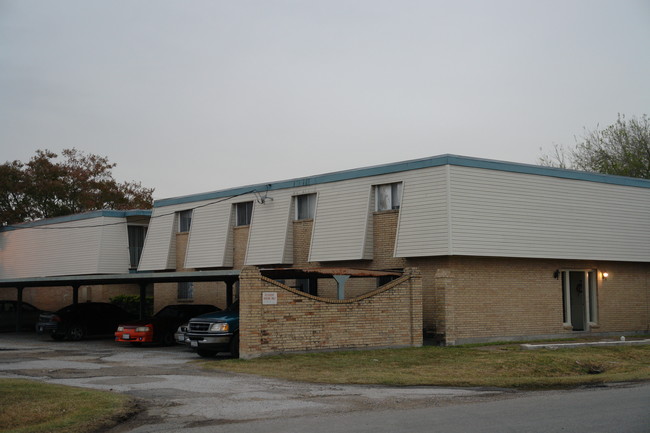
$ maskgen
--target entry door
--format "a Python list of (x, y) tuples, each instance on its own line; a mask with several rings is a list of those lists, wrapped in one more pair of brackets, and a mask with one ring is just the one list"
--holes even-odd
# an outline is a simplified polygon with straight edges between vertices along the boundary
[(574, 271), (562, 271), (562, 290), (563, 306), (564, 326), (571, 326), (574, 331), (584, 331), (589, 329), (589, 324), (597, 322), (597, 272), (594, 270), (576, 270)]
[(569, 273), (570, 300), (571, 320), (571, 324), (574, 331), (584, 331), (586, 328), (587, 317), (586, 310), (586, 294), (587, 284), (585, 280), (585, 272), (573, 271)]

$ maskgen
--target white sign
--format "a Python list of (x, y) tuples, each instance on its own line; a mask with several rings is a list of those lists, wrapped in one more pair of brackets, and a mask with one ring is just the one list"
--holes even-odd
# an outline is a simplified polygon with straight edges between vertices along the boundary
[(277, 292), (263, 292), (262, 295), (262, 304), (265, 305), (276, 305), (277, 303)]

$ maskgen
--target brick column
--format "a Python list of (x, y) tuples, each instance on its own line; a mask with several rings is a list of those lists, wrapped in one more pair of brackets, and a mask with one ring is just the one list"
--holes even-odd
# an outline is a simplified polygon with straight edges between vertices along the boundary
[(240, 276), (239, 298), (240, 306), (240, 358), (244, 359), (248, 359), (260, 356), (261, 352), (261, 331), (262, 307), (261, 294), (263, 290), (263, 283), (261, 279), (261, 274), (258, 268), (253, 266), (247, 266), (242, 269)]
[(444, 343), (447, 345), (454, 345), (456, 337), (453, 297), (453, 279), (452, 270), (449, 268), (440, 268), (435, 271), (434, 281), (435, 289), (440, 293), (442, 293), (443, 305), (442, 311), (444, 312), (442, 320), (441, 327), (436, 326), (436, 334), (442, 334), (444, 337)]
[(410, 276), (409, 284), (410, 288), (411, 329), (411, 345), (417, 347), (423, 346), (423, 309), (422, 286), (422, 278), (418, 268), (406, 268), (404, 273)]

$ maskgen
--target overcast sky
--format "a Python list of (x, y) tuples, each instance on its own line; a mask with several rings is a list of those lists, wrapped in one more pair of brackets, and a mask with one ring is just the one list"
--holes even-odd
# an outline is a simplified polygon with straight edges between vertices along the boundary
[(418, 1), (401, 0), (243, 1), (0, 0), (0, 163), (10, 160), (28, 161), (37, 149), (60, 150), (73, 147), (104, 156), (118, 164), (113, 176), (120, 181), (135, 180), (155, 189), (156, 199), (450, 153), (524, 163), (537, 163), (541, 147), (549, 151), (554, 144), (573, 145), (584, 130), (613, 124), (619, 112), (631, 117), (650, 113), (650, 0)]

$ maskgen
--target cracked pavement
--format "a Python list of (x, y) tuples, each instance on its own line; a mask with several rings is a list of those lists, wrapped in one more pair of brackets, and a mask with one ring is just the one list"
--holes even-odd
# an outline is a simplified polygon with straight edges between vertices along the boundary
[(210, 427), (210, 431), (229, 424), (263, 420), (389, 409), (407, 409), (455, 404), (493, 397), (507, 398), (514, 392), (505, 390), (427, 387), (395, 387), (315, 384), (292, 382), (202, 369), (196, 354), (182, 346), (164, 347), (134, 347), (100, 339), (77, 342), (55, 342), (48, 337), (27, 333), (2, 333), (0, 337), (0, 377), (29, 379), (52, 383), (123, 393), (137, 399), (143, 409), (138, 415), (111, 429), (109, 433), (136, 433), (190, 431)]

